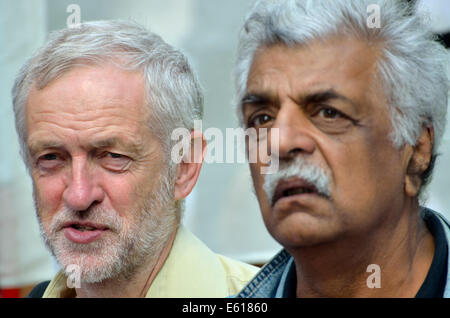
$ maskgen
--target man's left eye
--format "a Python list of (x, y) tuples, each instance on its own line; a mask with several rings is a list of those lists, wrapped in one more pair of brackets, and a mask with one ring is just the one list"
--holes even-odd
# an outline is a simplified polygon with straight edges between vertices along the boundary
[(114, 153), (109, 152), (108, 154), (111, 158), (118, 159), (123, 158), (124, 156), (120, 154)]
[(117, 171), (123, 171), (127, 169), (131, 160), (130, 158), (124, 155), (116, 153), (110, 152), (108, 152), (104, 154), (101, 159), (102, 165), (106, 168), (110, 170)]
[(318, 113), (321, 117), (329, 119), (334, 119), (342, 117), (341, 113), (335, 110), (336, 109), (328, 108), (322, 108)]

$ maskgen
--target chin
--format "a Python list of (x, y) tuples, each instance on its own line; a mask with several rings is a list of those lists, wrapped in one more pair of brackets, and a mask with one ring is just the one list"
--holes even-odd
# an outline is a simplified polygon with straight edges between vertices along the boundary
[(115, 255), (95, 255), (88, 253), (71, 253), (64, 255), (60, 255), (58, 260), (66, 275), (67, 276), (74, 279), (78, 279), (82, 282), (88, 284), (100, 283), (110, 279), (118, 278), (124, 271), (124, 262)]
[(291, 215), (278, 222), (274, 222), (272, 225), (268, 226), (270, 234), (283, 246), (288, 249), (293, 248), (312, 247), (332, 242), (338, 239), (340, 232), (331, 221), (305, 214), (301, 214), (299, 215)]
[(58, 236), (53, 240), (47, 242), (53, 255), (54, 255), (58, 263), (68, 278), (88, 284), (100, 283), (106, 280), (114, 278), (120, 275), (124, 270), (125, 265), (121, 253), (121, 249), (116, 242), (101, 242), (97, 241), (86, 245), (73, 243), (69, 241), (63, 236)]

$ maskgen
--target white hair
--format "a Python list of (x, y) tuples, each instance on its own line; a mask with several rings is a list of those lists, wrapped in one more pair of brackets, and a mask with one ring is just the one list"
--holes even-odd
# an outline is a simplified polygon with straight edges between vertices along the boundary
[[(392, 130), (390, 137), (394, 146), (399, 148), (405, 144), (415, 145), (424, 125), (431, 125), (434, 129), (435, 135), (433, 151), (433, 163), (440, 140), (445, 130), (449, 84), (447, 73), (448, 53), (442, 45), (437, 42), (423, 19), (415, 13), (412, 6), (398, 0), (262, 0), (257, 2), (247, 17), (239, 39), (237, 58), (234, 73), (237, 96), (237, 114), (243, 126), (241, 101), (245, 93), (248, 74), (255, 54), (258, 49), (281, 43), (288, 46), (300, 46), (317, 39), (341, 35), (348, 36), (370, 43), (382, 43), (382, 53), (377, 62), (378, 71), (376, 75), (380, 80), (390, 107)], [(369, 16), (368, 7), (373, 4), (380, 6), (380, 28), (369, 28), (367, 21)], [(426, 180), (431, 173), (432, 164), (430, 168)]]
[(328, 176), (324, 169), (306, 160), (303, 157), (297, 156), (292, 160), (288, 161), (284, 160), (280, 162), (280, 166), (278, 171), (272, 174), (265, 175), (264, 180), (263, 188), (269, 200), (272, 202), (277, 187), (280, 181), (296, 177), (304, 180), (312, 185), (316, 188), (318, 193), (326, 197), (330, 197), (331, 193), (330, 186), (330, 181)]
[(194, 127), (194, 120), (201, 120), (203, 113), (203, 93), (196, 76), (184, 55), (178, 50), (163, 41), (160, 37), (134, 22), (126, 21), (95, 21), (81, 24), (79, 28), (68, 28), (51, 33), (48, 42), (33, 55), (23, 66), (17, 76), (12, 90), (13, 106), (15, 115), (16, 129), (20, 140), (22, 156), (28, 168), (28, 154), (26, 136), (25, 108), (30, 89), (34, 84), (37, 89), (43, 89), (52, 81), (74, 68), (79, 66), (100, 65), (111, 62), (126, 70), (138, 70), (143, 72), (145, 81), (147, 102), (152, 111), (149, 126), (157, 137), (161, 140), (167, 160), (173, 169), (174, 164), (170, 159), (170, 150), (172, 146), (170, 135), (175, 128), (183, 127), (191, 131)]

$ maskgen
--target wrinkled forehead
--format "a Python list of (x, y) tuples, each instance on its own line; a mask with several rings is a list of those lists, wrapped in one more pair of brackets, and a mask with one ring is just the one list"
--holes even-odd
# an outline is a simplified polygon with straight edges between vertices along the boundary
[(332, 89), (342, 94), (348, 94), (352, 95), (369, 93), (378, 95), (379, 100), (383, 92), (377, 74), (377, 62), (379, 51), (377, 47), (370, 46), (364, 42), (349, 38), (338, 37), (325, 40), (315, 41), (299, 46), (288, 46), (281, 44), (260, 47), (255, 53), (249, 72), (246, 84), (246, 88), (241, 103), (250, 95), (259, 94), (276, 95), (280, 89), (285, 88), (296, 94), (308, 93), (312, 90)]
[(87, 66), (76, 67), (50, 82), (44, 88), (39, 88), (36, 84), (32, 85), (28, 97), (26, 106), (27, 114), (30, 115), (37, 113), (70, 113), (82, 117), (94, 113), (100, 114), (103, 111), (119, 111), (125, 116), (133, 114), (139, 118), (145, 115), (146, 110), (145, 91), (145, 86), (144, 79), (141, 72), (133, 71), (126, 71), (111, 64)]
[(142, 129), (148, 126), (149, 109), (145, 100), (144, 87), (144, 81), (142, 75), (138, 72), (125, 71), (113, 66), (105, 66), (101, 67), (83, 67), (75, 68), (41, 89), (32, 86), (26, 106), (26, 122), (28, 139), (32, 135), (50, 133), (63, 133), (76, 132), (80, 134), (87, 134), (98, 131), (125, 131), (129, 134), (143, 134)]

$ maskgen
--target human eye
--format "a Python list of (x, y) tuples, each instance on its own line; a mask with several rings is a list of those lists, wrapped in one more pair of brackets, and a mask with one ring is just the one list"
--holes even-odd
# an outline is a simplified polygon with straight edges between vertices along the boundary
[(342, 133), (348, 130), (351, 125), (357, 122), (351, 118), (347, 115), (341, 111), (333, 107), (326, 105), (318, 105), (315, 111), (311, 115), (311, 120), (317, 127), (325, 132), (330, 133)]
[(267, 114), (257, 114), (250, 117), (248, 121), (248, 127), (259, 128), (264, 128), (270, 126), (270, 124), (274, 119), (273, 117)]
[(37, 160), (37, 167), (42, 170), (50, 170), (55, 169), (61, 166), (64, 160), (64, 159), (60, 154), (56, 153), (46, 153), (44, 154), (39, 156)]
[(332, 108), (323, 108), (319, 110), (318, 115), (318, 116), (323, 118), (325, 119), (329, 119), (333, 120), (334, 119), (338, 119), (343, 117), (341, 113), (338, 111)]
[(105, 152), (100, 158), (102, 166), (109, 170), (116, 171), (114, 172), (119, 172), (123, 171), (127, 169), (131, 161), (131, 159), (127, 156), (119, 153), (111, 152)]

